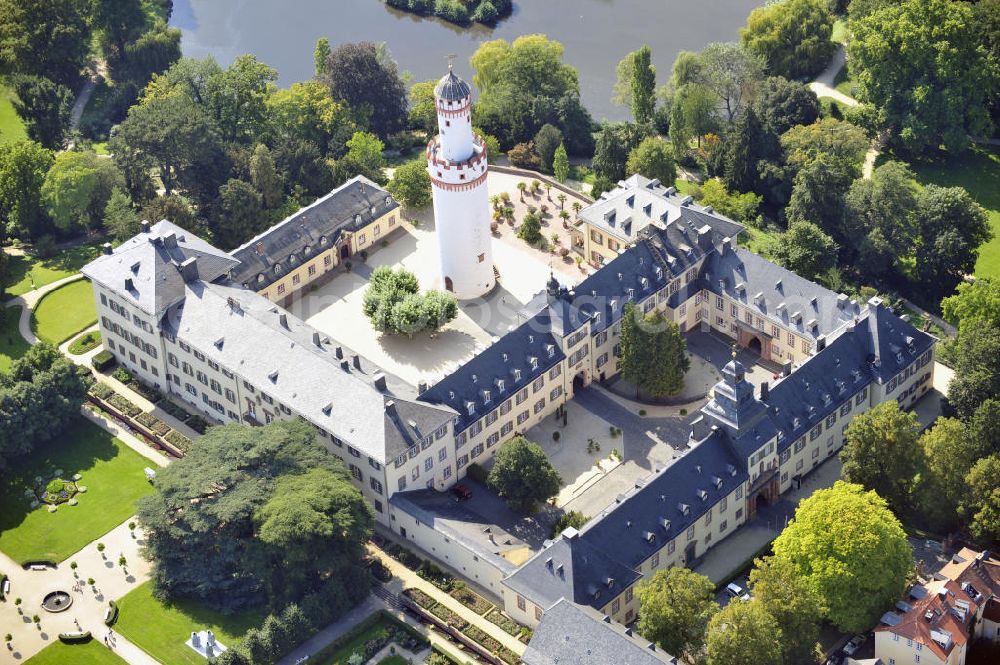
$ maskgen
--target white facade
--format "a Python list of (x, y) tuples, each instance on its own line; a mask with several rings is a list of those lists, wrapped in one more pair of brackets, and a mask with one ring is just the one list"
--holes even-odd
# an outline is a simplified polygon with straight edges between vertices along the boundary
[(471, 119), (472, 109), (469, 86), (449, 72), (438, 85), (435, 93), (440, 134), (429, 143), (427, 150), (428, 171), (431, 178), (436, 229), (438, 241), (442, 286), (460, 299), (469, 299), (485, 295), (496, 286), (491, 248), (490, 214), (487, 181), (488, 164), (485, 145), (472, 131)]

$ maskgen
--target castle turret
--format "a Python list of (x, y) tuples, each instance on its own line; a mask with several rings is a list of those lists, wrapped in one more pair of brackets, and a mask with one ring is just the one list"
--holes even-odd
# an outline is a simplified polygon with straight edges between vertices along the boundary
[(440, 133), (429, 143), (427, 150), (428, 171), (431, 178), (436, 229), (443, 287), (462, 300), (487, 294), (495, 285), (491, 246), (490, 215), (487, 182), (488, 170), (486, 148), (481, 139), (473, 134), (471, 122), (472, 108), (470, 86), (449, 69), (449, 73), (440, 80), (435, 89), (436, 108)]

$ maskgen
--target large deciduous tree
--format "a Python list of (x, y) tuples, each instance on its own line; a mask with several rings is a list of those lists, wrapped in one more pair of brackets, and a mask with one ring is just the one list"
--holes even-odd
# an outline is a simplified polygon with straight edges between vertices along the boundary
[(73, 86), (80, 80), (81, 71), (87, 60), (90, 47), (91, 32), (88, 20), (90, 0), (0, 0), (0, 74), (27, 74), (48, 78), (59, 84)]
[(711, 43), (698, 54), (697, 67), (693, 68), (695, 82), (704, 86), (715, 94), (719, 103), (723, 108), (726, 120), (732, 121), (751, 97), (764, 76), (766, 65), (762, 58), (736, 43)]
[(667, 187), (671, 186), (676, 178), (676, 165), (671, 144), (658, 137), (647, 137), (629, 153), (625, 170), (627, 175), (639, 174), (651, 179), (657, 179)]
[(852, 419), (844, 434), (846, 442), (840, 454), (843, 465), (843, 475), (845, 479), (874, 491), (898, 511), (908, 506), (914, 481), (921, 465), (920, 448), (917, 444), (920, 425), (914, 413), (901, 410), (897, 401), (889, 400)]
[(393, 334), (413, 335), (424, 330), (437, 330), (457, 316), (457, 302), (451, 294), (433, 291), (419, 294), (419, 284), (414, 274), (404, 269), (395, 271), (389, 266), (380, 266), (374, 270), (369, 280), (369, 286), (364, 293), (362, 306), (363, 312), (369, 319), (376, 330)]
[(969, 491), (963, 502), (962, 512), (969, 521), (969, 529), (983, 544), (991, 544), (1000, 540), (1000, 456), (994, 455), (978, 460), (967, 476), (966, 480)]
[(563, 136), (561, 131), (552, 124), (546, 123), (539, 130), (536, 134), (533, 140), (535, 151), (541, 163), (542, 169), (550, 173), (553, 168), (553, 162), (555, 153), (559, 146), (563, 144)]
[(396, 168), (390, 181), (387, 186), (387, 190), (401, 203), (411, 209), (423, 208), (431, 204), (432, 199), (431, 180), (427, 170), (426, 160), (418, 159), (406, 163)]
[(837, 47), (830, 39), (834, 20), (828, 0), (782, 0), (754, 9), (749, 15), (746, 26), (740, 30), (741, 44), (750, 51), (759, 55), (765, 60), (771, 73), (793, 79), (814, 76), (826, 66)]
[(819, 621), (823, 613), (822, 601), (818, 594), (805, 578), (799, 576), (789, 560), (769, 556), (756, 560), (748, 582), (753, 593), (753, 602), (759, 603), (776, 621), (782, 633), (781, 644), (786, 664), (810, 662), (816, 651), (819, 634)]
[(852, 632), (868, 630), (902, 595), (913, 566), (912, 553), (902, 526), (887, 506), (884, 499), (856, 484), (837, 481), (832, 488), (819, 490), (799, 504), (794, 518), (773, 543), (774, 556), (791, 564), (797, 574), (806, 580), (818, 594), (825, 608), (825, 616), (842, 630)]
[(626, 169), (628, 158), (631, 153), (647, 137), (647, 131), (642, 127), (633, 123), (608, 123), (603, 125), (597, 139), (592, 166), (596, 175), (612, 182), (616, 182), (623, 179), (627, 176)]
[(941, 305), (944, 316), (949, 320), (955, 323), (961, 328), (974, 325), (981, 325), (995, 328), (1000, 326), (1000, 279), (988, 275), (975, 278), (973, 282), (963, 282), (958, 285), (954, 294), (942, 300)]
[(617, 78), (614, 90), (614, 102), (631, 108), (633, 119), (636, 123), (645, 124), (652, 122), (656, 99), (656, 70), (651, 61), (651, 50), (648, 45), (644, 45), (635, 51), (627, 54), (617, 65)]
[(952, 348), (954, 376), (949, 383), (947, 393), (949, 402), (961, 419), (969, 419), (985, 401), (1000, 396), (1000, 332), (997, 328), (978, 325), (962, 327)]
[(712, 617), (708, 624), (705, 645), (707, 665), (783, 665), (783, 648), (784, 634), (775, 618), (758, 602), (733, 601)]
[(407, 116), (407, 92), (396, 65), (384, 49), (371, 42), (341, 44), (332, 50), (327, 58), (327, 64), (320, 80), (329, 87), (333, 99), (343, 103), (355, 111), (359, 124), (368, 127), (381, 138), (385, 138), (405, 127)]
[(515, 510), (526, 513), (534, 511), (538, 503), (544, 502), (557, 495), (562, 484), (562, 480), (540, 446), (520, 436), (515, 436), (500, 447), (496, 454), (494, 464), (487, 478), (487, 484), (495, 491)]
[(891, 161), (877, 167), (869, 178), (858, 178), (851, 185), (845, 197), (845, 228), (853, 240), (849, 259), (858, 259), (858, 264), (864, 273), (876, 277), (883, 277), (902, 259), (911, 255), (916, 238), (915, 216), (918, 202), (919, 189), (909, 168), (901, 162)]
[(94, 229), (99, 227), (104, 217), (105, 207), (115, 188), (124, 188), (124, 180), (112, 161), (101, 158), (92, 151), (79, 152), (63, 152), (56, 156), (54, 163), (46, 175), (41, 191), (41, 196), (49, 215), (57, 227), (63, 230), (73, 230), (79, 228)]
[(997, 88), (998, 65), (993, 55), (983, 44), (971, 4), (949, 0), (907, 0), (901, 3), (888, 3), (864, 17), (851, 21), (852, 38), (849, 45), (850, 64), (857, 83), (857, 96), (877, 109), (879, 126), (891, 129), (905, 148), (919, 152), (943, 143), (953, 151), (968, 146), (969, 136), (986, 136), (991, 124), (986, 105)]
[(275, 422), (259, 429), (234, 424), (210, 429), (184, 457), (158, 472), (154, 492), (139, 501), (137, 517), (147, 533), (144, 554), (153, 562), (152, 581), (157, 594), (171, 598), (192, 598), (212, 608), (230, 612), (252, 607), (282, 608), (289, 601), (303, 601), (304, 605), (322, 598), (340, 604), (341, 609), (368, 594), (368, 577), (361, 560), (374, 522), (371, 508), (352, 484), (344, 465), (315, 441), (315, 429), (301, 420)]
[(939, 418), (932, 427), (922, 434), (919, 441), (924, 463), (916, 493), (918, 513), (938, 528), (946, 530), (954, 527), (958, 516), (957, 512), (960, 504), (968, 495), (967, 475), (979, 457), (981, 452), (975, 437), (970, 435), (965, 424), (954, 418)]
[(698, 654), (705, 644), (706, 630), (712, 617), (718, 612), (719, 608), (715, 600), (715, 587), (708, 578), (683, 567), (672, 567), (665, 570), (659, 570), (648, 581), (638, 585), (636, 592), (640, 604), (638, 632), (670, 654)]
[(263, 198), (252, 184), (233, 178), (219, 188), (217, 208), (212, 218), (211, 226), (215, 242), (223, 248), (234, 248), (263, 230), (269, 225), (269, 220), (264, 211)]
[(16, 96), (13, 102), (15, 110), (24, 122), (28, 136), (45, 147), (53, 150), (61, 148), (64, 137), (69, 127), (74, 95), (68, 87), (41, 76), (22, 75), (14, 77), (14, 91)]
[(52, 153), (34, 141), (22, 141), (0, 146), (0, 218), (5, 220), (8, 233), (25, 238), (36, 238), (48, 231), (50, 226), (41, 197), (41, 191), (46, 175), (54, 162)]
[(801, 276), (814, 281), (837, 265), (837, 245), (832, 238), (816, 225), (806, 221), (791, 223), (788, 230), (770, 244), (769, 253), (776, 262)]

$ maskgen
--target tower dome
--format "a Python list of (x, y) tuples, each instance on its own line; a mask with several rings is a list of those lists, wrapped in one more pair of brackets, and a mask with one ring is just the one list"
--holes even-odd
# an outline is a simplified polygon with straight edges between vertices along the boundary
[(437, 98), (447, 102), (455, 102), (463, 100), (471, 95), (471, 88), (465, 81), (455, 75), (453, 71), (449, 70), (448, 74), (441, 78), (435, 88), (435, 95)]

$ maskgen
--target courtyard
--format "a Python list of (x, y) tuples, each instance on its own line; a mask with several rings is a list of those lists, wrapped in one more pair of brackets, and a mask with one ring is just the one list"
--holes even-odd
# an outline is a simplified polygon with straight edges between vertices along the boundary
[[(0, 486), (0, 504), (5, 508), (0, 513), (0, 551), (19, 563), (32, 560), (62, 561), (134, 514), (136, 499), (152, 490), (143, 473), (143, 468), (150, 463), (110, 434), (80, 417), (59, 439), (43, 445), (16, 469), (9, 470)], [(57, 470), (60, 477), (68, 479), (79, 474), (78, 485), (86, 486), (86, 492), (74, 495), (78, 505), (60, 504), (55, 512), (48, 512), (44, 504), (32, 508), (33, 497), (27, 495), (40, 483), (35, 479), (51, 480)]]
[[(494, 263), (500, 275), (497, 287), (483, 298), (460, 302), (458, 317), (438, 331), (407, 337), (381, 334), (374, 330), (362, 311), (363, 298), (371, 272), (380, 265), (407, 269), (417, 277), (422, 290), (443, 289), (439, 273), (438, 250), (432, 209), (407, 213), (412, 221), (405, 223), (363, 262), (355, 259), (350, 270), (339, 274), (324, 285), (303, 293), (287, 309), (340, 343), (372, 361), (387, 372), (414, 386), (423, 381), (433, 384), (486, 348), (498, 337), (524, 322), (529, 314), (523, 310), (536, 295), (543, 291), (551, 273), (566, 287), (573, 287), (587, 275), (573, 261), (530, 246), (516, 236), (515, 229), (503, 224), (494, 235), (492, 246)], [(525, 194), (525, 203), (520, 202), (516, 182), (531, 180), (503, 174), (491, 174), (489, 181), (491, 195), (505, 190), (510, 196), (519, 222), (533, 196)], [(568, 233), (552, 210), (543, 231), (547, 238), (553, 233), (560, 235), (559, 246), (569, 242)], [(534, 196), (534, 205), (548, 204), (551, 209), (558, 209), (557, 193), (552, 193), (553, 202), (549, 203), (543, 190)]]

